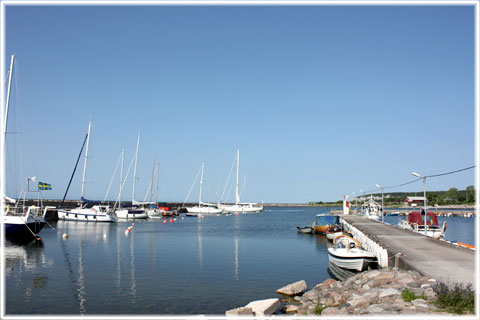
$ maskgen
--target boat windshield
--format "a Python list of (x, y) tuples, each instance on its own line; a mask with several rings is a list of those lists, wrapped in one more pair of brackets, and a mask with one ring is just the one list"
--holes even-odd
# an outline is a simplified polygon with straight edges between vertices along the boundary
[(340, 217), (335, 215), (317, 215), (316, 218), (316, 225), (329, 225), (327, 224), (333, 225), (340, 224)]

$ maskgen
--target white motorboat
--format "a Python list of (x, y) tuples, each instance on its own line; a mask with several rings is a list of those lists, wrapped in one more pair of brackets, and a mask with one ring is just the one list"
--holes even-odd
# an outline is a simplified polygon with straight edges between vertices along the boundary
[(376, 262), (376, 256), (372, 253), (362, 249), (360, 243), (356, 240), (346, 235), (340, 235), (334, 239), (332, 248), (328, 248), (329, 259), (330, 263), (332, 263), (340, 267), (345, 269), (361, 271), (367, 268), (372, 263)]
[(239, 212), (237, 213), (258, 212), (263, 212), (263, 204), (253, 203), (240, 203), (239, 184), (239, 150), (237, 150), (236, 167), (236, 179), (235, 200), (235, 204), (231, 205), (224, 204), (220, 204), (216, 205), (224, 211), (222, 212), (228, 213)]
[(426, 218), (423, 208), (421, 212), (409, 212), (407, 220), (400, 220), (399, 227), (417, 232), (436, 239), (443, 239), (445, 234), (447, 223), (445, 220), (440, 228), (438, 221), (437, 216), (434, 212), (427, 212)]
[[(64, 220), (91, 222), (116, 222), (117, 218), (112, 208), (108, 205), (102, 205), (98, 202), (85, 199), (84, 194), (85, 178), (87, 165), (88, 153), (91, 125), (91, 120), (88, 127), (88, 131), (81, 149), (79, 159), (85, 145), (86, 147), (82, 179), (81, 196), (81, 205), (78, 207), (70, 210), (64, 209), (58, 209), (58, 218)], [(78, 159), (65, 194), (63, 199), (64, 201), (78, 164)]]

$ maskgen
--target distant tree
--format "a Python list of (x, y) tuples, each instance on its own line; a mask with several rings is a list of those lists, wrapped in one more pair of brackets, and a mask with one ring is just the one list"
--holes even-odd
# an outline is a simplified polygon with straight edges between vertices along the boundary
[(467, 203), (476, 201), (475, 200), (475, 189), (473, 185), (471, 185), (466, 187), (466, 201)]
[(445, 201), (445, 203), (449, 204), (453, 204), (458, 202), (459, 198), (459, 193), (457, 189), (455, 188), (450, 188), (449, 190), (444, 193), (443, 197)]

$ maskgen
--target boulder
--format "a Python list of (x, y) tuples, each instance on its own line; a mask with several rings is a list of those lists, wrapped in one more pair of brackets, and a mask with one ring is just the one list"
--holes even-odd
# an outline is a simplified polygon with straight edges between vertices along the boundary
[(290, 314), (297, 313), (298, 309), (298, 306), (296, 305), (287, 305), (284, 307), (284, 311), (286, 314)]
[(348, 312), (346, 308), (331, 307), (327, 307), (322, 311), (321, 316), (326, 316), (343, 315), (348, 314)]
[(291, 296), (293, 296), (301, 293), (307, 289), (307, 285), (305, 281), (301, 280), (294, 283), (289, 284), (281, 288), (276, 291), (277, 293), (286, 295)]
[(390, 288), (381, 290), (380, 289), (379, 298), (383, 298), (396, 295), (400, 295), (402, 293), (398, 290), (393, 288)]
[(276, 312), (279, 308), (281, 304), (279, 300), (280, 299), (274, 298), (270, 299), (268, 299), (253, 301), (246, 305), (247, 308), (251, 308), (253, 312), (256, 316), (270, 315)]
[(254, 315), (252, 308), (248, 307), (240, 307), (238, 308), (232, 309), (225, 312), (225, 315), (228, 316), (242, 316), (240, 315), (250, 316)]

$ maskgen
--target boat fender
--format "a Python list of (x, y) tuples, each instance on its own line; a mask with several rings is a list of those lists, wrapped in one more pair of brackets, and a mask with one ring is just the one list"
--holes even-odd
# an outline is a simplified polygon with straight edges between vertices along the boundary
[(5, 213), (9, 213), (10, 212), (10, 208), (7, 204), (5, 207), (4, 205), (4, 211)]
[(442, 225), (442, 232), (445, 232), (447, 227), (447, 221), (444, 221)]

